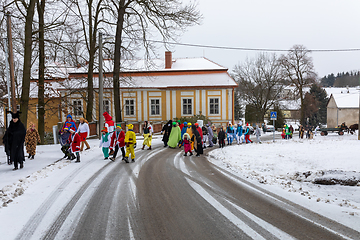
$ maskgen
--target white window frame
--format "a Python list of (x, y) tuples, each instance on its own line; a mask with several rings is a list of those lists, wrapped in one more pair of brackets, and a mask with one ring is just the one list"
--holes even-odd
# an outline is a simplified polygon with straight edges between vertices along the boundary
[[(161, 116), (162, 110), (161, 105), (162, 107), (161, 98), (149, 98), (149, 116)], [(152, 105), (151, 101), (154, 100), (159, 100), (159, 114), (152, 114), (152, 107), (151, 109)]]
[[(124, 116), (127, 117), (135, 117), (136, 115), (136, 98), (124, 98)], [(127, 107), (126, 101), (133, 101), (134, 105), (133, 103), (134, 107), (134, 114), (132, 115), (128, 115), (126, 111), (126, 107)]]
[[(78, 117), (82, 117), (84, 112), (83, 110), (84, 106), (83, 108), (83, 103), (82, 99), (72, 99), (72, 102), (73, 114), (75, 118)], [(75, 104), (75, 100), (76, 102), (80, 102), (80, 112), (78, 115), (77, 112), (79, 110), (76, 110)]]
[[(194, 114), (194, 97), (181, 97), (181, 116), (193, 116)], [(191, 112), (192, 110), (191, 114), (184, 114), (183, 100), (185, 99), (191, 99)]]
[[(211, 116), (220, 116), (221, 114), (221, 97), (215, 96), (217, 97), (213, 96), (209, 96), (208, 99), (208, 115)], [(218, 99), (218, 113), (214, 113), (212, 115), (211, 113), (210, 109), (211, 111), (210, 104), (211, 106), (210, 99)]]
[[(111, 116), (111, 101), (108, 99), (103, 99), (103, 109), (104, 113), (105, 111), (109, 113)], [(105, 102), (108, 102), (108, 110), (105, 108), (106, 104), (105, 106)]]

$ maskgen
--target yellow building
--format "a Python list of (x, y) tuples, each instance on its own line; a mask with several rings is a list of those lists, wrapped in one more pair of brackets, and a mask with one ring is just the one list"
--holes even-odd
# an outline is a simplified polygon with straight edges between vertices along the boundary
[[(143, 61), (130, 61), (124, 64), (131, 67), (121, 73), (120, 87), (122, 112), (123, 121), (128, 121), (141, 122), (145, 120), (154, 121), (164, 121), (177, 118), (190, 117), (201, 113), (207, 117), (214, 123), (226, 123), (230, 121), (234, 122), (234, 89), (238, 86), (228, 73), (227, 69), (205, 58), (194, 58), (172, 59), (172, 52), (166, 52), (165, 56), (165, 60), (155, 60), (149, 64)], [(87, 68), (83, 67), (69, 73), (69, 78), (68, 83), (58, 89), (61, 94), (63, 100), (67, 99), (68, 107), (67, 112), (71, 112), (70, 106), (73, 106), (73, 114), (75, 119), (84, 115), (83, 111), (86, 109), (86, 102), (80, 93), (70, 93), (71, 89), (86, 89), (85, 80), (87, 76)], [(112, 83), (112, 60), (104, 60), (105, 71), (104, 78), (104, 111), (108, 111), (114, 117), (114, 107)], [(94, 85), (95, 91), (94, 114), (98, 115), (98, 72), (94, 72)], [(65, 120), (66, 115), (64, 113), (61, 121)], [(70, 90), (66, 85), (71, 86)]]

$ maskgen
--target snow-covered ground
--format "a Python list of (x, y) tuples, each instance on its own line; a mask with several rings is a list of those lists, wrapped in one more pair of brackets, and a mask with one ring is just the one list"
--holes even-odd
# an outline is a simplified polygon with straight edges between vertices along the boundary
[[(274, 143), (272, 141), (259, 144), (236, 145), (210, 152), (209, 159), (212, 163), (234, 172), (238, 175), (279, 195), (289, 199), (312, 210), (360, 231), (360, 163), (359, 151), (360, 142), (357, 138), (357, 134), (340, 136), (336, 134), (331, 134), (324, 136), (317, 135), (313, 140), (304, 139), (278, 140)], [(356, 183), (355, 186), (333, 185), (320, 185), (313, 182), (320, 180), (327, 180)]]
[[(320, 185), (312, 183), (316, 179), (350, 179), (354, 181), (360, 181), (360, 160), (358, 152), (360, 141), (357, 140), (357, 135), (348, 135), (340, 136), (336, 134), (331, 134), (323, 137), (319, 135), (312, 140), (295, 138), (291, 140), (278, 140), (274, 143), (271, 141), (260, 144), (252, 144), (234, 145), (221, 149), (215, 149), (209, 153), (209, 160), (213, 163), (233, 172), (246, 179), (281, 196), (312, 210), (335, 220), (360, 232), (360, 183), (355, 186), (331, 185)], [(26, 160), (24, 168), (16, 171), (12, 171), (13, 166), (7, 165), (3, 147), (0, 148), (0, 231), (6, 222), (17, 221), (20, 225), (25, 224), (29, 216), (16, 207), (25, 202), (28, 209), (36, 209), (45, 199), (35, 193), (40, 192), (50, 192), (64, 182), (64, 175), (69, 176), (72, 172), (74, 176), (73, 183), (74, 191), (85, 181), (81, 176), (85, 175), (90, 176), (111, 160), (99, 161), (102, 157), (101, 151), (98, 147), (98, 140), (89, 140), (91, 149), (82, 153), (80, 164), (65, 160), (58, 161), (63, 156), (58, 145), (38, 146), (37, 153), (34, 160)], [(156, 136), (153, 141), (154, 145), (161, 142), (161, 136)], [(142, 146), (142, 139), (136, 145)], [(24, 218), (20, 220), (18, 213)]]

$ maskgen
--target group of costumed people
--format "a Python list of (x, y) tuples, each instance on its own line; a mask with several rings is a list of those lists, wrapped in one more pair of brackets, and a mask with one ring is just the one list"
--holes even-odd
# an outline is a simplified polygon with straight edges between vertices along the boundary
[(10, 111), (6, 112), (11, 114), (12, 118), (3, 138), (3, 142), (5, 147), (4, 149), (7, 157), (7, 161), (9, 165), (14, 164), (14, 170), (22, 169), (24, 166), (25, 159), (24, 148), (24, 144), (26, 147), (26, 151), (28, 155), (28, 159), (33, 160), (36, 154), (36, 147), (40, 142), (40, 137), (34, 123), (30, 122), (27, 130), (21, 121), (20, 116), (21, 112), (14, 113)]
[[(134, 149), (136, 148), (136, 136), (133, 128), (134, 128), (133, 124), (128, 124), (127, 127), (128, 131), (125, 133), (122, 128), (120, 124), (115, 124), (110, 115), (105, 111), (103, 115), (105, 120), (104, 128), (101, 130), (102, 134), (99, 145), (102, 149), (105, 160), (109, 159), (115, 161), (117, 154), (120, 148), (122, 155), (122, 160), (129, 164), (129, 158), (131, 155), (131, 161), (134, 162), (135, 160), (135, 153)], [(150, 148), (151, 146), (151, 139), (150, 141)]]
[[(115, 161), (117, 155), (120, 148), (122, 155), (122, 160), (128, 163), (130, 154), (133, 162), (135, 161), (135, 155), (134, 150), (136, 147), (136, 136), (133, 130), (133, 125), (131, 124), (127, 125), (128, 131), (125, 133), (122, 129), (121, 124), (115, 124), (108, 112), (104, 112), (103, 114), (105, 121), (103, 129), (101, 131), (101, 137), (99, 143), (99, 147), (102, 148), (103, 155), (105, 160), (109, 159)], [(88, 122), (84, 118), (80, 118), (79, 126), (77, 127), (71, 115), (68, 115), (63, 127), (60, 131), (60, 138), (61, 149), (64, 154), (64, 158), (71, 160), (77, 159), (75, 162), (80, 162), (80, 152), (83, 151), (84, 145), (86, 145), (86, 150), (91, 149), (86, 139), (90, 133)]]
[(182, 124), (180, 120), (176, 122), (171, 120), (169, 120), (163, 127), (161, 132), (163, 136), (164, 147), (175, 148), (184, 146), (185, 155), (186, 157), (189, 152), (189, 156), (193, 155), (194, 149), (197, 157), (203, 154), (203, 148), (207, 147), (206, 145), (207, 141), (209, 142), (208, 147), (213, 147), (214, 144), (212, 140), (214, 136), (213, 131), (208, 123), (206, 126), (200, 127), (198, 123), (193, 124), (185, 122)]
[[(218, 135), (219, 145), (222, 149), (225, 145), (225, 138), (227, 142), (227, 145), (232, 145), (235, 140), (237, 144), (246, 143), (252, 143), (254, 142), (250, 139), (250, 135), (253, 133), (248, 123), (246, 123), (244, 127), (241, 120), (238, 124), (234, 124), (234, 126), (230, 121), (226, 127), (221, 126)], [(255, 136), (256, 134), (257, 142), (261, 143), (260, 136), (261, 136), (261, 132), (260, 128), (256, 124)]]
[(283, 128), (281, 136), (282, 136), (282, 139), (291, 139), (293, 134), (294, 130), (291, 124), (290, 126), (287, 124), (285, 124)]

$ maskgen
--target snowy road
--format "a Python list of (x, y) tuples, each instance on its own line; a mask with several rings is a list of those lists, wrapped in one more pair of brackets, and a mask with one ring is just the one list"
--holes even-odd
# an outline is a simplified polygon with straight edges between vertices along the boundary
[[(35, 182), (32, 190), (20, 197), (18, 201), (1, 210), (5, 216), (8, 210), (20, 220), (16, 223), (8, 222), (1, 222), (1, 228), (8, 229), (9, 233), (3, 239), (237, 239), (359, 239), (360, 233), (317, 214), (267, 191), (208, 162), (205, 157), (184, 157), (182, 150), (163, 148), (158, 141), (152, 151), (136, 149), (136, 163), (125, 164), (118, 159), (114, 162), (101, 160), (101, 151), (93, 151), (85, 153), (81, 157), (88, 160), (78, 164), (72, 163)], [(50, 185), (56, 182), (56, 186)]]

